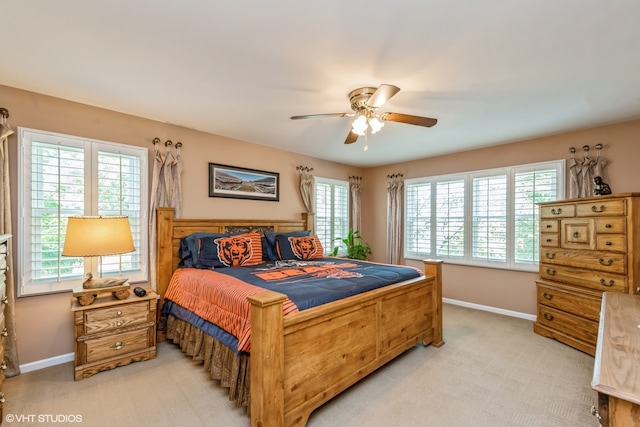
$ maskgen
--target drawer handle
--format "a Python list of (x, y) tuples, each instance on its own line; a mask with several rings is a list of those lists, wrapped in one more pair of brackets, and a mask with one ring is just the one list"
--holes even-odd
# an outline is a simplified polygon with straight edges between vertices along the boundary
[(117, 321), (116, 324), (117, 328), (118, 327), (122, 326), (123, 322), (121, 321)]
[(599, 413), (597, 409), (593, 404), (591, 407), (591, 415), (595, 417), (600, 421), (602, 420), (602, 418)]
[(607, 246), (611, 246), (612, 244), (612, 242), (610, 241), (606, 241), (605, 244)]
[(600, 281), (601, 285), (609, 287), (611, 287), (615, 284), (615, 280), (613, 279), (611, 279), (608, 283), (608, 284), (606, 283), (604, 278), (601, 278)]
[(550, 259), (554, 259), (555, 257), (555, 253), (551, 253), (547, 252), (545, 254), (546, 258)]
[(548, 229), (552, 228), (552, 225), (550, 224), (546, 224), (546, 228)]
[(555, 268), (554, 270), (550, 270), (548, 267), (546, 270), (547, 274), (551, 276), (555, 276), (556, 272)]
[(614, 261), (614, 260), (610, 258), (605, 262), (604, 258), (599, 258), (599, 263), (604, 266), (611, 266)]
[(607, 223), (606, 225), (605, 223), (605, 228), (609, 229), (612, 228), (612, 225)]
[(605, 207), (604, 205), (601, 205), (599, 209), (594, 205), (591, 208), (592, 212), (596, 213), (600, 213), (604, 212), (606, 208)]
[(548, 243), (552, 242), (552, 239), (548, 238), (546, 240), (547, 244)]
[(6, 327), (4, 327), (0, 333), (3, 337), (7, 337), (8, 336), (8, 332)]
[(123, 348), (126, 344), (126, 342), (122, 341), (118, 341), (116, 342), (109, 347), (113, 348), (115, 350), (119, 350)]
[(552, 207), (551, 212), (553, 215), (557, 215), (561, 214), (562, 210), (561, 208), (556, 209)]
[(544, 313), (544, 317), (545, 319), (550, 321), (554, 320), (554, 316), (553, 315), (548, 313)]
[(117, 312), (117, 316), (122, 316), (123, 312), (122, 314), (122, 311), (118, 310)]
[(546, 300), (550, 300), (554, 297), (553, 296), (552, 294), (549, 294), (545, 292), (544, 291), (543, 296)]
[(7, 369), (7, 365), (6, 360), (3, 360), (0, 364), (0, 370), (5, 370)]
[(578, 238), (580, 236), (579, 233), (580, 232), (574, 232), (573, 236), (574, 238)]

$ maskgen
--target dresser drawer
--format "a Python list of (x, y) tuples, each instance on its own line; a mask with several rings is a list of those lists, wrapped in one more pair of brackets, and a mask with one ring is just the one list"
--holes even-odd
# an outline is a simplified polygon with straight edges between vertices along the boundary
[(626, 293), (628, 290), (628, 277), (625, 275), (615, 274), (588, 269), (581, 269), (549, 264), (540, 264), (539, 269), (539, 274), (542, 279), (560, 282), (579, 286), (585, 288), (603, 292), (605, 291), (612, 292), (621, 292)]
[(85, 320), (84, 322), (85, 328), (86, 335), (113, 330), (119, 328), (136, 325), (148, 321), (149, 309), (147, 302), (138, 302), (140, 303), (124, 304), (118, 306), (85, 311)]
[(571, 336), (594, 346), (596, 345), (598, 329), (598, 322), (587, 319), (571, 314), (540, 304), (538, 304), (538, 313), (537, 322), (547, 327)]
[(86, 346), (86, 363), (98, 362), (113, 357), (118, 357), (129, 353), (146, 349), (150, 346), (149, 339), (149, 327), (137, 330), (86, 341), (82, 344)]
[(540, 255), (540, 262), (544, 263), (596, 270), (614, 273), (625, 274), (627, 270), (626, 254), (600, 251), (585, 251), (566, 249), (546, 249)]
[(568, 248), (586, 250), (596, 250), (595, 227), (595, 221), (588, 219), (568, 219), (561, 221), (561, 242), (560, 246), (564, 248)]
[(559, 247), (559, 235), (556, 233), (541, 233), (540, 238), (540, 244), (541, 246), (550, 247)]
[(595, 223), (596, 233), (601, 234), (609, 233), (620, 234), (626, 234), (626, 218), (622, 217), (617, 218), (601, 218), (595, 219)]
[(574, 204), (568, 204), (564, 205), (560, 204), (558, 205), (550, 205), (540, 206), (540, 217), (545, 219), (550, 218), (569, 218), (575, 216), (576, 208)]
[(558, 221), (556, 220), (541, 220), (540, 223), (540, 232), (545, 233), (557, 233), (559, 230), (558, 225)]
[(596, 236), (596, 246), (597, 250), (604, 251), (609, 251), (620, 252), (624, 253), (627, 252), (627, 242), (626, 235), (622, 234), (604, 234)]
[(577, 216), (582, 217), (605, 216), (624, 216), (626, 213), (626, 200), (622, 199), (616, 200), (601, 200), (584, 203), (577, 203), (576, 210)]
[(601, 304), (601, 297), (581, 293), (575, 290), (565, 290), (561, 288), (538, 283), (537, 287), (538, 303), (555, 309), (589, 319), (595, 321), (599, 320)]

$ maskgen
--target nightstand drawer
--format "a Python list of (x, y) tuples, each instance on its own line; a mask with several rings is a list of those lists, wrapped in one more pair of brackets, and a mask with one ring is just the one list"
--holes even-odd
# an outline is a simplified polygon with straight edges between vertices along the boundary
[(149, 310), (147, 302), (139, 302), (141, 303), (125, 304), (119, 306), (85, 311), (85, 334), (94, 334), (99, 332), (103, 332), (119, 328), (136, 325), (148, 321), (148, 316)]
[(86, 347), (86, 363), (101, 361), (108, 358), (121, 356), (125, 354), (145, 349), (149, 347), (149, 342), (148, 338), (149, 332), (149, 328), (142, 329), (96, 339), (83, 342)]

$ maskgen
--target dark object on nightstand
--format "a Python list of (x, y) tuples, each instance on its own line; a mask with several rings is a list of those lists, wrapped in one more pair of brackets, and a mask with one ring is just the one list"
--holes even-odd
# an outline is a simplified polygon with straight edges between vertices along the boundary
[(603, 195), (607, 195), (612, 194), (612, 192), (608, 184), (603, 182), (601, 176), (597, 176), (593, 178), (594, 185), (594, 189), (593, 191), (595, 196)]
[(146, 295), (147, 294), (146, 290), (140, 287), (136, 287), (135, 289), (134, 287), (134, 294), (139, 297), (142, 297)]

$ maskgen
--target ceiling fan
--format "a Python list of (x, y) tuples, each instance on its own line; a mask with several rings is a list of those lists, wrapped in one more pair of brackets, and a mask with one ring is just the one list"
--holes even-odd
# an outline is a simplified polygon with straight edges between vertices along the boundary
[(325, 117), (356, 117), (352, 125), (352, 128), (346, 138), (345, 144), (350, 144), (356, 142), (359, 136), (366, 135), (368, 129), (371, 129), (371, 133), (375, 133), (383, 127), (385, 121), (389, 121), (427, 127), (432, 127), (437, 123), (437, 119), (390, 112), (380, 113), (376, 111), (392, 97), (400, 91), (400, 88), (393, 85), (383, 84), (377, 88), (371, 87), (364, 87), (353, 90), (348, 95), (353, 113), (337, 113), (304, 115), (292, 116), (291, 119), (301, 119)]

